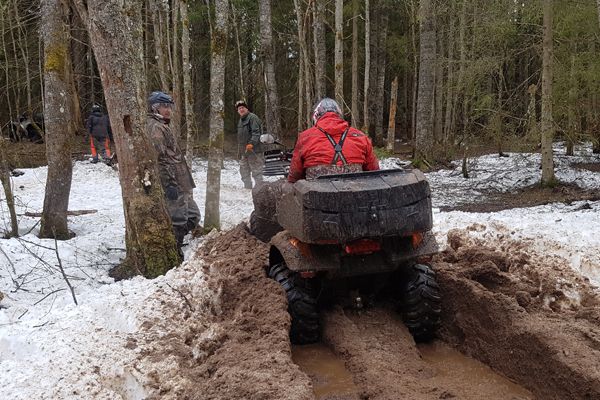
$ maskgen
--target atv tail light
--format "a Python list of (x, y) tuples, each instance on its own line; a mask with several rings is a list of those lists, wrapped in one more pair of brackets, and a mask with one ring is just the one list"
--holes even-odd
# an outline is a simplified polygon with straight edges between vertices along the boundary
[(308, 279), (313, 278), (316, 276), (316, 272), (314, 271), (302, 271), (300, 272), (299, 273), (301, 277), (301, 278)]
[(366, 239), (357, 240), (352, 242), (345, 245), (344, 249), (347, 254), (359, 255), (362, 254), (370, 254), (381, 250), (381, 244), (377, 241)]
[(414, 249), (418, 248), (423, 241), (424, 236), (423, 235), (422, 233), (413, 233), (411, 237), (412, 245)]

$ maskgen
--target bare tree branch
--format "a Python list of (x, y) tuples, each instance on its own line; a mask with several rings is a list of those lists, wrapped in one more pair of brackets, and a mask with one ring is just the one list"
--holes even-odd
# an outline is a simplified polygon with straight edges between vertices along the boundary
[(75, 295), (74, 290), (64, 270), (60, 256), (58, 248), (57, 240), (55, 234), (54, 242), (55, 240), (55, 251), (58, 262), (58, 266), (60, 270), (62, 275), (66, 282), (70, 290), (75, 304), (78, 305), (78, 303)]

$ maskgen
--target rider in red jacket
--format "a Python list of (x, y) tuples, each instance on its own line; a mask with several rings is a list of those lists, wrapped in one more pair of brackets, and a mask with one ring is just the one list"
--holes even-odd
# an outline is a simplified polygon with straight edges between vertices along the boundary
[(370, 139), (362, 132), (350, 126), (342, 117), (341, 109), (335, 101), (329, 98), (323, 98), (315, 108), (313, 115), (314, 126), (300, 133), (295, 147), (288, 177), (288, 181), (293, 183), (300, 179), (313, 179), (319, 176), (350, 172), (379, 170), (379, 163), (374, 153)]

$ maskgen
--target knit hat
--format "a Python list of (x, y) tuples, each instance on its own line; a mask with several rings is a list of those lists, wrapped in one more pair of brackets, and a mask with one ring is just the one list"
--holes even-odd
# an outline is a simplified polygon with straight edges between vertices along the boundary
[(239, 107), (243, 107), (241, 106), (248, 108), (248, 107), (245, 101), (243, 100), (238, 100), (239, 101), (236, 101), (235, 105), (236, 111)]

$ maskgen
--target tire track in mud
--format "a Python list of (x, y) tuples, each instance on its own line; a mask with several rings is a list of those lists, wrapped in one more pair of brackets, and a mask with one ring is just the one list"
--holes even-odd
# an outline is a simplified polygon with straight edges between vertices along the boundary
[(586, 279), (572, 271), (566, 261), (550, 255), (541, 255), (532, 250), (530, 244), (498, 238), (484, 241), (469, 236), (469, 230), (455, 230), (448, 233), (449, 249), (437, 257), (436, 269), (445, 307), (441, 337), (461, 351), (476, 358), (524, 386), (542, 399), (600, 399), (600, 299), (597, 292)]
[[(324, 339), (330, 347), (345, 363), (359, 389), (355, 399), (385, 400), (392, 399), (458, 399), (520, 400), (533, 399), (533, 396), (524, 389), (495, 374), (485, 366), (456, 353), (452, 358), (452, 372), (437, 369), (440, 364), (425, 360), (409, 332), (395, 311), (386, 307), (377, 307), (366, 311), (346, 311), (339, 308), (325, 314), (325, 326)], [(475, 371), (481, 375), (477, 378), (462, 376), (460, 372), (453, 374), (453, 370), (466, 372)], [(441, 350), (433, 350), (436, 346), (430, 346), (429, 356)], [(437, 346), (446, 348), (442, 343)]]

